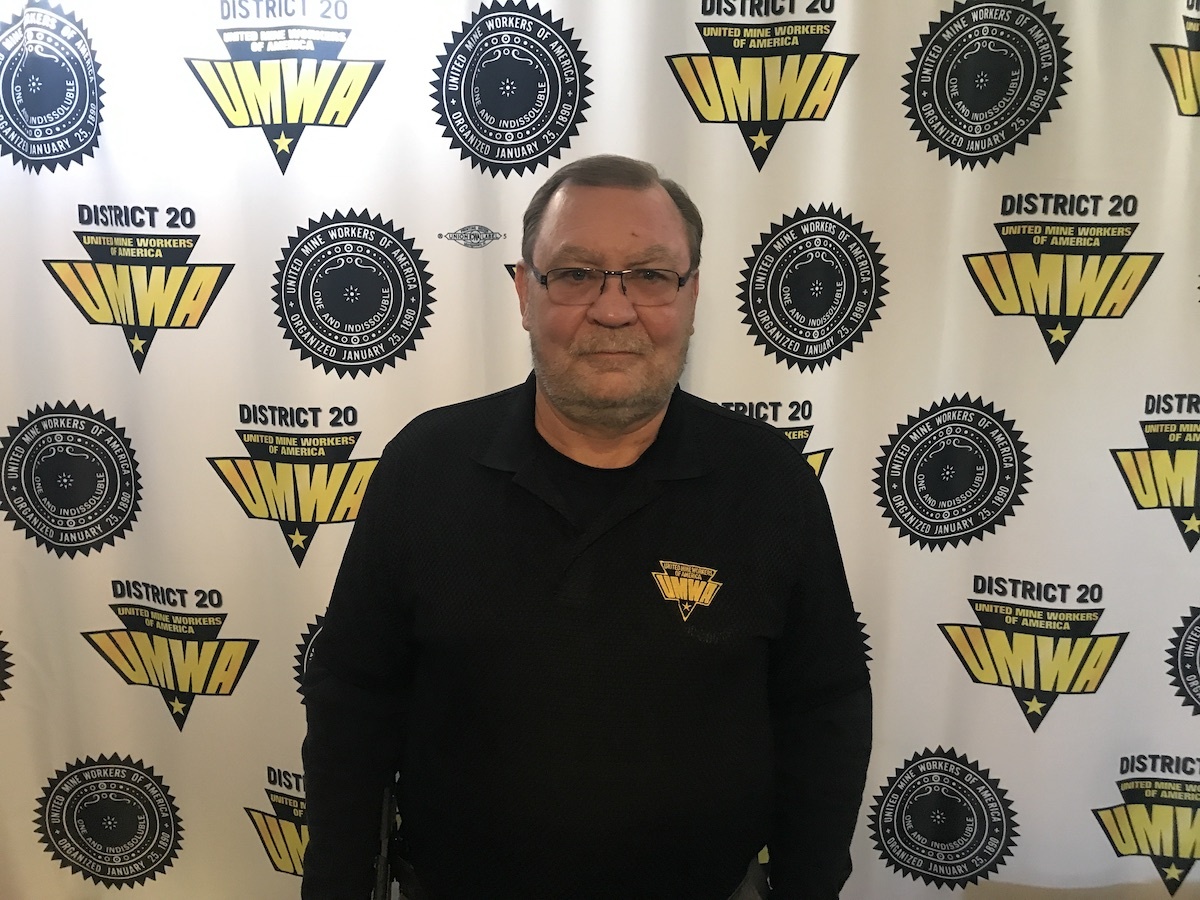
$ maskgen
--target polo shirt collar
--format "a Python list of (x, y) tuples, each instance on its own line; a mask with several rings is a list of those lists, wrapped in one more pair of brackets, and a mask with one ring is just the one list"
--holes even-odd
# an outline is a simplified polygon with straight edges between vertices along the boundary
[[(699, 433), (697, 420), (691, 407), (695, 400), (676, 386), (655, 440), (644, 452), (639, 465), (639, 473), (652, 480), (663, 481), (694, 478), (712, 470), (715, 466), (707, 447), (707, 443)], [(490, 440), (483, 443), (475, 455), (478, 462), (490, 468), (511, 472), (519, 476), (518, 480), (542, 481), (531, 470), (535, 468), (539, 438), (534, 423), (535, 375), (531, 372), (525, 382), (510, 391), (508, 408), (498, 424)]]

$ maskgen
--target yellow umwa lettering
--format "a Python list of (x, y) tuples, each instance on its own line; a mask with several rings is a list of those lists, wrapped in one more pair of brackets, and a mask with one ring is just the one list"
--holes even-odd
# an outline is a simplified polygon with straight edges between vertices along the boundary
[(229, 61), (188, 59), (188, 64), (230, 127), (253, 127), (276, 124), (312, 124), (344, 127), (352, 118), (382, 63), (377, 61), (350, 61), (289, 58), (274, 60), (237, 60)]
[(124, 630), (87, 633), (83, 635), (123, 678), (127, 683), (158, 687), (190, 694), (225, 695), (232, 693), (257, 642), (248, 640), (227, 640), (199, 641), (171, 638)]
[(1192, 50), (1182, 46), (1154, 45), (1161, 65), (1170, 85), (1180, 115), (1189, 116), (1200, 116), (1200, 55), (1200, 51)]
[(1043, 315), (1102, 318), (1123, 317), (1162, 254), (1071, 255), (1052, 253), (996, 253), (965, 256), (966, 260), (979, 289), (995, 313), (1005, 315)]
[(310, 522), (321, 523), (355, 520), (368, 482), (378, 460), (370, 459), (328, 464), (297, 464), (245, 458), (216, 458), (209, 459), (249, 517), (288, 522)]
[(656, 572), (654, 576), (667, 600), (681, 601), (703, 605), (709, 605), (719, 585), (713, 582), (675, 576)]
[(1200, 811), (1190, 806), (1133, 803), (1115, 806), (1094, 811), (1117, 855), (1148, 855), (1189, 859), (1200, 859)]
[(1112, 451), (1137, 506), (1142, 509), (1171, 507), (1186, 508), (1194, 506), (1196, 501), (1197, 463), (1200, 451), (1193, 449), (1135, 449)]
[(199, 326), (233, 265), (140, 266), (72, 261), (46, 261), (51, 273), (88, 321), (97, 324), (136, 325), (146, 327), (195, 328)]
[(263, 845), (275, 869), (281, 872), (299, 875), (303, 875), (303, 858), (309, 837), (307, 824), (298, 826), (293, 822), (284, 820), (257, 810), (245, 809), (254, 824)]
[(978, 626), (949, 624), (940, 626), (974, 681), (986, 684), (1033, 689), (1057, 693), (1094, 693), (1099, 687), (1124, 639), (1124, 635), (1057, 637), (983, 628)]
[(819, 53), (781, 57), (715, 57), (707, 55), (682, 55), (668, 58), (678, 79), (699, 119), (710, 122), (742, 122), (825, 119), (843, 81), (852, 58), (845, 55)]

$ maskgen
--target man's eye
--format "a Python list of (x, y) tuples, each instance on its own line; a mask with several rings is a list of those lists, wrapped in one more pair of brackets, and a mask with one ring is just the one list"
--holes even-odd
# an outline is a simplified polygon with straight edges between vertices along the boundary
[(582, 283), (591, 279), (593, 270), (588, 268), (569, 268), (559, 270), (557, 274), (558, 280)]
[(634, 272), (636, 279), (644, 282), (653, 283), (668, 280), (666, 273), (662, 270), (652, 269), (639, 269)]

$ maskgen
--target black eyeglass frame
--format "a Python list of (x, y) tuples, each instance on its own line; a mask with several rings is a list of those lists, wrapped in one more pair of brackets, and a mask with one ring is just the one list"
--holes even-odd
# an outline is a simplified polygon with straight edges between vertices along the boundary
[(602, 295), (608, 276), (618, 276), (622, 294), (629, 296), (624, 277), (637, 272), (650, 271), (673, 274), (677, 278), (676, 292), (683, 287), (695, 273), (696, 269), (690, 269), (685, 273), (681, 274), (672, 269), (653, 267), (638, 267), (622, 270), (608, 270), (586, 266), (572, 266), (554, 267), (543, 273), (533, 263), (527, 263), (537, 282), (548, 290), (549, 277), (556, 271), (578, 271), (599, 273), (603, 276), (597, 296)]

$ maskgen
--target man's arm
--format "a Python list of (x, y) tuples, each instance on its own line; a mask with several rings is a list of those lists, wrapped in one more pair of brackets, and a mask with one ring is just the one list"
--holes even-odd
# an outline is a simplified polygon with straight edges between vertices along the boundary
[(805, 477), (801, 480), (804, 516), (796, 552), (801, 553), (803, 577), (791, 600), (785, 629), (772, 645), (770, 694), (776, 751), (776, 814), (769, 847), (772, 896), (776, 900), (835, 900), (851, 871), (849, 847), (860, 808), (871, 744), (872, 708), (864, 638), (851, 599), (828, 505), (817, 479)]
[(302, 747), (309, 840), (304, 857), (303, 900), (365, 900), (371, 896), (385, 789), (391, 785), (400, 762), (409, 665), (410, 615), (403, 602), (404, 592), (395, 562), (399, 540), (396, 467), (386, 451), (370, 481), (340, 568), (322, 629), (315, 637), (302, 688), (309, 727)]

